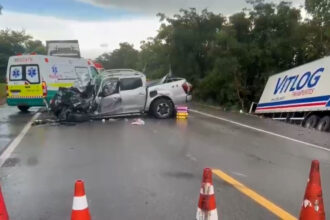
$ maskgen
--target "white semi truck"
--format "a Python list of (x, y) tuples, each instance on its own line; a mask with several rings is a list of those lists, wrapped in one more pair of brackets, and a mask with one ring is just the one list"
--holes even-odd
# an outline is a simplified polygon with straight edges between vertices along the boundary
[(255, 111), (256, 114), (273, 118), (275, 120), (280, 120), (288, 122), (298, 122), (302, 125), (309, 128), (315, 128), (321, 131), (330, 131), (330, 56), (305, 64), (272, 76), (270, 76)]

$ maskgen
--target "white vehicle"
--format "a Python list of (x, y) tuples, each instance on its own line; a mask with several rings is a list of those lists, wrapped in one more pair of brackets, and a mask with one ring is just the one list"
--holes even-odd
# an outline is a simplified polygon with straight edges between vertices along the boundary
[(85, 59), (79, 58), (72, 58), (38, 55), (31, 54), (29, 55), (23, 55), (13, 56), (9, 58), (6, 77), (7, 79), (7, 102), (9, 106), (16, 106), (23, 111), (27, 111), (30, 106), (46, 106), (56, 93), (59, 87), (71, 87), (77, 79), (77, 76), (86, 74), (93, 77), (99, 73), (92, 64)]
[[(120, 116), (142, 114), (148, 112), (158, 118), (162, 119), (171, 117), (175, 111), (175, 105), (186, 103), (192, 99), (191, 90), (192, 86), (183, 78), (177, 78), (166, 76), (161, 80), (147, 86), (146, 77), (143, 73), (129, 69), (104, 70), (102, 74), (96, 77), (93, 89), (86, 89), (90, 91), (81, 93), (74, 89), (61, 89), (52, 101), (51, 108), (55, 115), (62, 120), (69, 120), (72, 118), (102, 117), (100, 118)], [(83, 115), (88, 117), (79, 117)], [(70, 96), (74, 98), (66, 98)], [(76, 115), (72, 117), (70, 115)]]
[(316, 128), (322, 131), (330, 131), (330, 61), (330, 57), (325, 57), (323, 58), (269, 77), (268, 81), (258, 104), (255, 113), (271, 117), (276, 120), (291, 121), (297, 121), (306, 127), (311, 128)]

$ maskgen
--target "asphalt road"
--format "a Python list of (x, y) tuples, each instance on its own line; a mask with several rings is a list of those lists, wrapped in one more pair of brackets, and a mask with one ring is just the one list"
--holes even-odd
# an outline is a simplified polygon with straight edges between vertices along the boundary
[(21, 113), (18, 109), (14, 107), (10, 107), (5, 104), (1, 105), (0, 106), (0, 154), (15, 136), (16, 137), (21, 130), (24, 126), (31, 118), (32, 116), (37, 110), (36, 108), (32, 108), (31, 112), (25, 113)]
[[(330, 217), (330, 152), (280, 137), (250, 129), (195, 113), (191, 113), (187, 121), (145, 119), (145, 125), (135, 126), (130, 124), (133, 119), (122, 119), (104, 123), (100, 121), (78, 124), (74, 126), (52, 125), (33, 126), (2, 167), (0, 173), (3, 192), (11, 219), (69, 219), (71, 211), (74, 180), (84, 179), (89, 206), (93, 219), (194, 219), (196, 213), (202, 170), (205, 166), (220, 169), (293, 215), (298, 217), (312, 159), (320, 159), (324, 201), (326, 209), (326, 215)], [(279, 219), (276, 215), (258, 204), (215, 175), (214, 181), (218, 212), (221, 219)], [(220, 113), (214, 110), (198, 108), (203, 111), (270, 130), (282, 132), (292, 138), (303, 137), (306, 142), (314, 136), (323, 139), (315, 144), (326, 147), (328, 134), (301, 130), (296, 134), (290, 130), (297, 127), (283, 124), (272, 124), (267, 121), (250, 116)]]

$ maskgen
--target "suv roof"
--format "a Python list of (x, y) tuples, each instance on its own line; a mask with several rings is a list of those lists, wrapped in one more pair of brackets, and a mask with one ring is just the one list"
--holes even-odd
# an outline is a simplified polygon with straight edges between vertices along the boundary
[(106, 76), (110, 76), (125, 77), (139, 76), (143, 77), (146, 76), (142, 73), (136, 70), (130, 69), (107, 69), (109, 70), (104, 70), (102, 73), (102, 75)]

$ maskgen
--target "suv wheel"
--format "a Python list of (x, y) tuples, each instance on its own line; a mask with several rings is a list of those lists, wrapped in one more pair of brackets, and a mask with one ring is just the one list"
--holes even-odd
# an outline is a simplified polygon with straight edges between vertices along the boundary
[(164, 119), (168, 118), (172, 116), (174, 111), (174, 107), (171, 101), (167, 99), (163, 98), (162, 98), (155, 100), (153, 104), (152, 105), (151, 109), (152, 113), (156, 118), (160, 119)]

